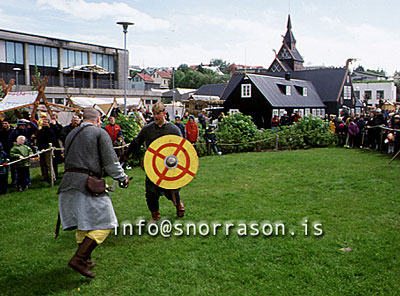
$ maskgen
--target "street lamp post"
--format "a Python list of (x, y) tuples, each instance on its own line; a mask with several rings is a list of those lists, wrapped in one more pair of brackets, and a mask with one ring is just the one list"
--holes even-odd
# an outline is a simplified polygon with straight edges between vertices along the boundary
[(124, 115), (127, 115), (127, 94), (126, 96), (127, 88), (127, 60), (126, 41), (126, 37), (128, 30), (128, 26), (130, 25), (134, 25), (134, 23), (130, 22), (117, 22), (118, 25), (122, 25), (123, 29), (124, 37), (124, 54), (125, 52), (124, 61)]
[(16, 67), (12, 69), (14, 70), (12, 71), (15, 71), (16, 75), (16, 90), (17, 92), (18, 84), (18, 72), (21, 71), (21, 68)]

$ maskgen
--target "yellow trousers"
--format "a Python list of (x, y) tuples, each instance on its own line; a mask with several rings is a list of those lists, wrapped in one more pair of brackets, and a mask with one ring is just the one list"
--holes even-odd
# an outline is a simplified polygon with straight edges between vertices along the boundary
[(111, 231), (111, 229), (97, 230), (84, 231), (77, 229), (76, 232), (76, 240), (78, 244), (83, 242), (83, 241), (86, 235), (88, 237), (91, 239), (95, 240), (97, 244), (101, 244), (107, 237)]

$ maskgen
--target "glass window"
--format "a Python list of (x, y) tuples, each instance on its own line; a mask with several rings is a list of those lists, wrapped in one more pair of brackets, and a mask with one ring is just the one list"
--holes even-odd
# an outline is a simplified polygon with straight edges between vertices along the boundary
[(68, 50), (64, 49), (63, 50), (63, 68), (68, 68)]
[(76, 65), (75, 60), (75, 55), (73, 50), (68, 50), (68, 67), (72, 67)]
[(291, 95), (291, 88), (288, 84), (286, 87), (286, 95)]
[(82, 52), (82, 64), (85, 65), (89, 64), (88, 57), (88, 53), (86, 52)]
[(97, 54), (93, 53), (92, 54), (92, 59), (91, 64), (97, 64)]
[(35, 50), (35, 46), (33, 45), (29, 45), (28, 48), (29, 61), (29, 65), (33, 65), (32, 66), (36, 65)]
[(15, 47), (16, 63), (19, 64), (24, 64), (23, 55), (24, 57), (23, 52), (23, 44), (21, 43), (15, 43)]
[(47, 67), (51, 67), (51, 48), (49, 47), (45, 47), (43, 48), (44, 56), (44, 66)]
[(15, 49), (14, 42), (6, 42), (6, 62), (9, 63), (15, 63), (16, 61), (15, 53)]
[(351, 86), (344, 86), (344, 90), (343, 93), (344, 91), (343, 97), (344, 95), (344, 99), (349, 99), (347, 100), (351, 99)]
[(113, 56), (109, 56), (109, 71), (114, 72), (114, 58)]
[(58, 52), (57, 48), (51, 48), (51, 63), (52, 67), (54, 67), (58, 68)]
[(379, 101), (379, 99), (384, 99), (384, 91), (382, 90), (377, 90), (376, 97)]
[(241, 97), (244, 98), (250, 98), (251, 96), (251, 84), (242, 84), (241, 89)]
[(108, 56), (104, 56), (104, 61), (103, 59), (104, 63), (104, 68), (107, 70), (109, 70), (109, 61)]
[(97, 63), (96, 64), (102, 67), (103, 67), (103, 55), (99, 54), (97, 56)]
[(76, 65), (82, 65), (82, 52), (78, 51), (75, 51), (75, 59)]
[(307, 96), (308, 94), (308, 90), (305, 86), (303, 89), (303, 96)]
[(42, 66), (44, 65), (43, 54), (43, 46), (35, 46), (36, 48), (36, 52), (35, 50), (36, 56), (36, 65), (38, 66)]

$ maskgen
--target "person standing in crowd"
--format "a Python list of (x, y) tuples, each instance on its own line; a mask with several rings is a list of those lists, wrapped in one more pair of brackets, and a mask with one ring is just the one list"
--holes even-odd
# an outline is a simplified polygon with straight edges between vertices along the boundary
[(181, 123), (181, 119), (179, 115), (175, 116), (175, 124), (180, 130), (183, 138), (184, 137), (185, 139), (185, 128), (183, 124)]
[(358, 135), (360, 131), (358, 127), (354, 122), (353, 119), (350, 119), (348, 128), (348, 132), (349, 138), (347, 148), (355, 148), (357, 144), (356, 141), (357, 135)]
[[(168, 122), (167, 123), (165, 106), (160, 102), (153, 104), (152, 110), (154, 117), (154, 121), (144, 127), (139, 133), (137, 137), (133, 139), (129, 146), (128, 150), (124, 156), (123, 161), (127, 160), (131, 154), (135, 154), (140, 148), (143, 143), (148, 147), (150, 146), (152, 142), (160, 137), (167, 135), (173, 135), (182, 136), (178, 127), (172, 123)], [(183, 217), (185, 213), (184, 205), (180, 196), (179, 189), (171, 190), (165, 189), (160, 187), (155, 184), (146, 176), (146, 199), (147, 205), (152, 217), (152, 221), (160, 220), (159, 197), (163, 195), (174, 203), (174, 196), (175, 194), (176, 209), (178, 217)]]
[[(62, 147), (62, 143), (60, 139), (60, 136), (63, 129), (63, 127), (58, 121), (58, 115), (54, 113), (51, 115), (50, 126), (51, 130), (53, 131), (56, 137), (56, 141), (55, 148), (59, 148)], [(60, 150), (54, 150), (53, 168), (56, 179), (60, 178), (59, 177), (58, 170), (58, 164), (60, 164), (63, 162), (62, 151)]]
[(186, 134), (186, 138), (193, 144), (195, 144), (196, 143), (199, 136), (199, 132), (197, 124), (194, 119), (193, 115), (190, 115), (189, 117), (189, 121), (187, 122), (185, 126)]
[(209, 145), (210, 145), (210, 150), (214, 152), (218, 155), (222, 155), (222, 153), (218, 151), (217, 144), (217, 137), (215, 133), (215, 128), (214, 126), (210, 124), (207, 129), (204, 135), (205, 142)]
[(119, 180), (119, 187), (128, 188), (129, 179), (118, 161), (109, 136), (105, 130), (101, 128), (100, 112), (93, 108), (85, 108), (83, 115), (83, 122), (81, 126), (71, 131), (66, 140), (65, 151), (65, 174), (58, 189), (59, 199), (59, 210), (62, 227), (65, 231), (76, 229), (76, 240), (79, 247), (67, 265), (83, 275), (90, 278), (96, 277), (91, 270), (94, 264), (91, 260), (91, 252), (106, 239), (112, 229), (116, 227), (118, 223), (110, 197), (106, 191), (95, 196), (85, 185), (89, 175), (102, 177), (103, 171), (115, 180)]
[(337, 121), (336, 130), (337, 135), (338, 134), (339, 140), (339, 144), (342, 148), (343, 147), (346, 145), (347, 132), (347, 127), (342, 119), (342, 117), (338, 117)]
[(205, 110), (203, 109), (198, 116), (198, 120), (202, 127), (202, 129), (206, 130), (204, 129), (206, 129), (206, 125), (207, 119), (205, 115)]
[(117, 138), (118, 135), (121, 131), (120, 125), (116, 124), (116, 119), (114, 116), (110, 116), (109, 119), (109, 124), (105, 126), (105, 129), (109, 135), (113, 143), (114, 142), (118, 139)]
[(11, 126), (8, 120), (4, 119), (2, 122), (2, 128), (0, 131), (0, 142), (1, 142), (3, 146), (3, 150), (8, 154), (12, 146), (8, 140), (10, 136), (14, 129)]
[(364, 115), (360, 115), (356, 123), (359, 129), (359, 131), (356, 142), (357, 142), (357, 146), (361, 148), (364, 146), (365, 136), (365, 130), (366, 122), (364, 119)]
[(400, 116), (399, 114), (395, 114), (393, 117), (393, 129), (395, 129), (393, 133), (394, 135), (394, 146), (393, 153), (396, 154), (400, 149)]
[(291, 121), (290, 117), (289, 117), (287, 112), (285, 111), (283, 114), (283, 116), (281, 116), (280, 121), (280, 125), (282, 126), (286, 126), (291, 125), (292, 122)]
[(63, 128), (60, 134), (59, 140), (60, 139), (61, 141), (63, 146), (65, 147), (65, 142), (67, 137), (72, 130), (79, 126), (81, 120), (79, 116), (74, 116), (71, 121), (71, 123)]
[(14, 164), (16, 168), (16, 184), (17, 190), (21, 192), (28, 189), (28, 185), (30, 164), (30, 159), (27, 157), (33, 154), (32, 149), (28, 146), (24, 144), (26, 140), (25, 136), (21, 135), (17, 137), (15, 145), (11, 148), (10, 153), (10, 160), (22, 160)]
[[(0, 131), (0, 143), (2, 144), (3, 150), (6, 154), (8, 158), (9, 157), (9, 153), (11, 148), (12, 148), (12, 143), (9, 142), (9, 138), (14, 129), (15, 128), (12, 128), (8, 120), (4, 119), (2, 122), (2, 128)], [(7, 173), (9, 169), (11, 172), (11, 181), (14, 186), (16, 182), (16, 174), (15, 167), (16, 166), (12, 165), (6, 167)]]
[(280, 121), (278, 115), (274, 115), (271, 121), (271, 129), (277, 131), (279, 131)]
[[(57, 147), (57, 141), (56, 136), (53, 131), (50, 127), (50, 120), (47, 118), (43, 118), (41, 123), (42, 127), (38, 132), (36, 138), (39, 151), (48, 149), (50, 147), (50, 143), (53, 147)], [(52, 158), (52, 151), (47, 151), (40, 154), (40, 162), (41, 172), (42, 176), (40, 180), (50, 182), (51, 171), (53, 168), (51, 163), (52, 161), (51, 156)]]
[(16, 141), (17, 137), (21, 136), (21, 135), (25, 137), (25, 145), (30, 146), (28, 147), (32, 148), (31, 138), (34, 133), (38, 130), (37, 125), (33, 122), (26, 119), (19, 119), (17, 123), (17, 128), (14, 129), (11, 133), (8, 140), (10, 146), (12, 147), (14, 142)]
[(119, 147), (120, 148), (115, 148), (115, 151), (117, 155), (117, 156), (119, 160), (121, 156), (124, 155), (127, 149), (126, 147), (122, 147), (126, 145), (126, 143), (124, 140), (122, 132), (119, 132), (117, 136), (117, 140), (113, 142), (113, 146), (115, 147)]
[(336, 133), (336, 123), (335, 121), (336, 117), (335, 115), (331, 115), (330, 118), (329, 126), (329, 130), (334, 134)]
[(3, 146), (0, 141), (0, 165), (3, 165), (1, 166), (0, 167), (0, 194), (5, 194), (7, 193), (8, 179), (8, 168), (6, 164), (9, 162), (8, 156), (6, 152), (4, 151)]

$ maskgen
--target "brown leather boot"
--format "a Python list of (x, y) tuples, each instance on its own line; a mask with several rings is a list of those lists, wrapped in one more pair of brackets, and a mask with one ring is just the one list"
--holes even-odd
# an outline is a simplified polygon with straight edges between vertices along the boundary
[[(89, 256), (86, 260), (86, 262), (90, 269), (94, 267), (97, 263), (92, 261), (91, 260), (91, 255), (89, 255)], [(78, 243), (78, 249), (79, 247), (79, 246), (83, 243)]]
[(156, 221), (160, 219), (160, 211), (158, 210), (154, 212), (151, 212), (152, 217), (152, 221), (151, 219), (150, 223), (154, 223)]
[(183, 202), (180, 200), (177, 205), (176, 207), (177, 211), (177, 216), (180, 218), (184, 216), (185, 216), (185, 210)]
[(85, 238), (81, 244), (79, 245), (78, 249), (75, 254), (70, 260), (68, 264), (69, 266), (83, 275), (90, 278), (94, 278), (96, 276), (90, 270), (91, 267), (87, 264), (87, 261), (89, 257), (90, 259), (91, 253), (97, 246), (98, 245), (95, 240), (90, 239), (89, 237), (85, 237)]

